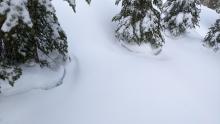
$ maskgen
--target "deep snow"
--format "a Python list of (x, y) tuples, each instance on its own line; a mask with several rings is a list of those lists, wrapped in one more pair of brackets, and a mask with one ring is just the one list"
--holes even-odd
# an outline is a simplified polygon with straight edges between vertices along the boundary
[[(134, 52), (131, 52), (120, 46), (114, 36), (114, 25), (110, 20), (120, 9), (114, 5), (114, 0), (93, 0), (89, 7), (84, 1), (77, 1), (77, 13), (73, 14), (71, 9), (67, 4), (59, 0), (55, 0), (54, 4), (57, 10), (57, 14), (62, 25), (68, 36), (70, 55), (72, 58), (72, 62), (66, 66), (67, 72), (63, 85), (47, 91), (38, 89), (48, 85), (46, 82), (53, 82), (59, 78), (63, 70), (51, 73), (46, 70), (34, 73), (33, 69), (26, 70), (23, 78), (17, 83), (15, 88), (4, 90), (0, 97), (0, 124), (220, 124), (220, 117), (220, 53), (215, 53), (209, 49), (203, 47), (201, 41), (210, 26), (218, 16), (215, 12), (202, 6), (201, 25), (197, 30), (192, 30), (183, 36), (176, 38), (166, 36), (166, 43), (160, 56), (154, 56), (151, 51), (144, 46), (140, 48), (136, 47), (128, 47)], [(26, 88), (36, 89), (30, 91)]]

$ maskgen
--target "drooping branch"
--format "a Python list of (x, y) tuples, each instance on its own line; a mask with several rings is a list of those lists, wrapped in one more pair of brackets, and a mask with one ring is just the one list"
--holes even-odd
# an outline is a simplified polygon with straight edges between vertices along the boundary
[[(75, 13), (76, 11), (76, 0), (64, 0), (67, 1), (72, 8)], [(91, 2), (91, 0), (85, 0), (89, 5)]]

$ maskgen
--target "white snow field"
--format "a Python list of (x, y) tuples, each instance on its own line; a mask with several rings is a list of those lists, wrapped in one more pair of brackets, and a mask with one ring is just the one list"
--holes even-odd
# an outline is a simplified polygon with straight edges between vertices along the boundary
[(211, 24), (219, 17), (215, 12), (205, 7), (202, 7), (201, 20), (201, 26), (195, 30), (192, 30), (183, 36), (177, 38), (173, 38), (166, 36), (166, 43), (161, 54), (156, 56), (144, 45), (140, 47), (129, 47), (132, 52), (120, 46), (118, 42), (114, 37), (114, 32), (115, 24), (111, 23), (111, 18), (119, 11), (120, 7), (116, 7), (113, 0), (92, 0), (92, 4), (89, 6), (82, 0), (77, 0), (77, 13), (73, 14), (71, 9), (67, 4), (60, 0), (54, 0), (54, 4), (57, 10), (57, 14), (62, 26), (68, 36), (69, 46), (69, 50), (72, 61), (66, 66), (67, 72), (62, 85), (58, 87), (48, 90), (42, 90), (46, 86), (51, 85), (50, 83), (60, 79), (63, 69), (56, 72), (45, 70), (26, 69), (22, 78), (17, 83), (14, 88), (5, 89), (0, 98), (0, 124), (220, 124), (220, 52), (215, 53), (211, 50), (204, 47), (201, 42)]

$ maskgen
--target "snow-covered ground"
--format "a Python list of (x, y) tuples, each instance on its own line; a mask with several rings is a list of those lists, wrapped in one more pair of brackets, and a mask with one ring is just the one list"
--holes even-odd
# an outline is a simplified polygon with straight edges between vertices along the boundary
[(209, 49), (203, 47), (201, 41), (205, 35), (208, 29), (218, 16), (215, 12), (202, 6), (201, 25), (198, 29), (193, 30), (178, 38), (172, 38), (166, 35), (166, 43), (160, 56), (154, 56), (144, 45), (140, 48), (136, 47), (129, 48), (134, 52), (129, 51), (125, 48), (120, 46), (114, 36), (114, 25), (110, 20), (120, 9), (114, 5), (114, 0), (93, 0), (90, 7), (82, 0), (77, 0), (77, 13), (73, 14), (71, 9), (67, 4), (60, 0), (54, 0), (54, 4), (57, 10), (57, 14), (62, 25), (68, 36), (69, 46), (69, 50), (72, 61), (66, 67), (67, 70), (63, 85), (50, 90), (42, 90), (44, 86), (49, 86), (48, 82), (54, 82), (62, 77), (62, 69), (56, 72), (52, 72), (48, 70), (43, 70), (43, 72), (26, 69), (24, 76), (18, 82), (15, 88), (4, 90), (0, 97), (0, 124), (220, 124), (220, 53), (215, 53)]

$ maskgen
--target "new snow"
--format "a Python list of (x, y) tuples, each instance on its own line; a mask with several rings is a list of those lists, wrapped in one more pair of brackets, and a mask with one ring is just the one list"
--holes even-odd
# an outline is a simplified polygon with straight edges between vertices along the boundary
[(154, 56), (151, 50), (145, 44), (140, 47), (127, 45), (124, 48), (114, 37), (115, 24), (111, 22), (112, 17), (119, 12), (120, 7), (114, 6), (114, 0), (93, 0), (90, 6), (83, 1), (77, 0), (77, 13), (73, 14), (71, 7), (66, 3), (60, 0), (54, 0), (54, 4), (57, 10), (57, 14), (62, 25), (68, 37), (71, 62), (65, 66), (66, 70), (66, 75), (61, 86), (54, 88), (46, 88), (51, 85), (62, 77), (64, 71), (63, 67), (55, 71), (45, 69), (31, 68), (26, 67), (23, 77), (16, 83), (14, 88), (4, 88), (0, 98), (0, 124), (220, 124), (220, 53), (204, 47), (202, 41), (210, 26), (214, 23), (218, 16), (215, 12), (205, 7), (202, 8), (200, 27), (195, 30), (190, 30), (183, 36), (176, 38), (165, 35), (166, 42), (160, 55)]

